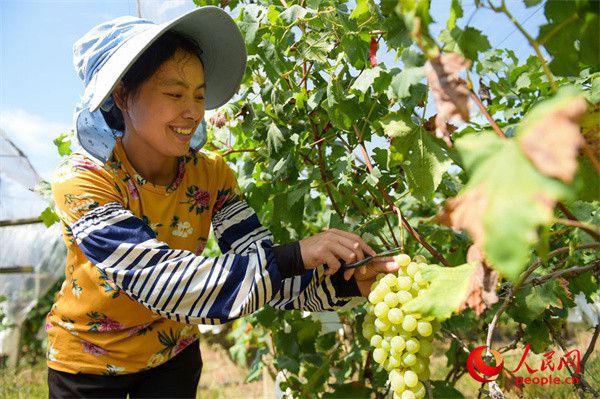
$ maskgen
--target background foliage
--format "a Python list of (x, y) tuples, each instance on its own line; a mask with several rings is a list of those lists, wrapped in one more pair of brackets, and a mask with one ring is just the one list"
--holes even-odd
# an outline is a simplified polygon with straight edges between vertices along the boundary
[[(587, 1), (547, 1), (543, 6), (547, 21), (538, 32), (526, 32), (510, 13), (510, 3), (475, 1), (476, 7), (489, 8), (508, 17), (531, 44), (533, 56), (521, 61), (510, 48), (492, 48), (485, 32), (456, 23), (464, 15), (460, 0), (447, 2), (451, 15), (439, 37), (432, 37), (428, 28), (432, 23), (428, 1), (310, 1), (195, 2), (199, 5), (211, 4), (241, 10), (238, 21), (246, 40), (250, 60), (238, 100), (222, 108), (212, 122), (212, 146), (239, 166), (239, 181), (249, 202), (280, 243), (301, 238), (331, 227), (357, 232), (379, 250), (404, 244), (407, 254), (423, 254), (432, 262), (454, 267), (465, 264), (470, 247), (482, 254), (470, 259), (484, 266), (485, 274), (500, 277), (492, 287), (450, 280), (434, 289), (416, 307), (454, 315), (444, 323), (443, 340), (450, 341), (447, 382), (433, 382), (434, 396), (460, 395), (449, 388), (465, 373), (465, 349), (492, 344), (497, 323), (516, 331), (512, 348), (527, 342), (539, 353), (561, 345), (567, 309), (574, 306), (573, 298), (582, 291), (588, 300), (598, 296), (598, 162), (600, 81), (598, 53), (598, 3)], [(300, 397), (383, 396), (387, 390), (383, 372), (374, 366), (360, 327), (365, 309), (358, 307), (340, 314), (345, 331), (319, 335), (320, 322), (299, 312), (279, 312), (267, 308), (235, 324), (231, 356), (252, 365), (249, 379), (257, 378), (260, 367), (268, 367), (272, 374), (285, 369), (282, 386)], [(451, 52), (471, 60), (455, 90), (463, 93), (464, 102), (448, 87), (432, 91), (427, 64), (438, 62)], [(472, 101), (471, 122), (443, 128), (449, 116), (460, 116), (468, 97)], [(373, 49), (384, 45), (398, 60), (392, 66), (376, 62)], [(399, 228), (397, 211), (414, 230)], [(498, 380), (502, 389), (508, 388), (509, 375)], [(584, 383), (578, 388), (588, 393), (598, 392)], [(432, 108), (447, 118), (429, 118)], [(572, 148), (564, 155), (552, 150), (557, 147)], [(538, 6), (540, 1), (524, 1), (528, 7)], [(247, 359), (248, 348), (253, 348), (254, 358)], [(460, 278), (475, 280), (473, 272)], [(455, 304), (440, 309), (441, 301)], [(530, 142), (546, 144), (530, 149)], [(430, 252), (419, 241), (430, 245)]]
[[(527, 32), (511, 14), (510, 3), (475, 0), (475, 5), (506, 16), (531, 45), (533, 55), (521, 61), (510, 48), (492, 48), (485, 32), (456, 23), (464, 15), (460, 0), (434, 3), (451, 9), (440, 37), (432, 37), (428, 0), (381, 1), (305, 0), (274, 3), (259, 1), (195, 1), (199, 5), (216, 5), (239, 13), (238, 21), (248, 48), (248, 66), (237, 100), (221, 108), (211, 120), (207, 149), (219, 152), (238, 167), (238, 179), (248, 201), (280, 243), (295, 240), (334, 227), (358, 233), (379, 250), (402, 245), (410, 255), (420, 254), (444, 266), (430, 273), (432, 282), (429, 294), (408, 306), (446, 318), (439, 338), (447, 347), (447, 378), (430, 384), (433, 397), (462, 397), (454, 386), (465, 373), (466, 353), (483, 343), (505, 352), (529, 343), (536, 354), (555, 348), (566, 351), (565, 334), (566, 314), (580, 292), (590, 302), (598, 298), (600, 226), (599, 204), (600, 96), (598, 3), (594, 1), (557, 1), (525, 0), (527, 7), (543, 6), (547, 22), (536, 32)], [(249, 381), (258, 378), (263, 367), (282, 380), (281, 387), (297, 397), (383, 397), (388, 391), (385, 372), (372, 363), (370, 348), (361, 333), (364, 305), (339, 312), (343, 330), (323, 333), (321, 320), (298, 311), (282, 312), (267, 308), (234, 323), (230, 353), (237, 362), (250, 365)], [(580, 396), (598, 396), (598, 386), (592, 386), (582, 370), (582, 383), (575, 387)], [(379, 46), (396, 56), (392, 66), (376, 60)], [(515, 389), (513, 376), (507, 372), (498, 379), (500, 390)], [(584, 367), (599, 335), (596, 326), (589, 346), (582, 349)], [(55, 143), (63, 155), (68, 153), (68, 136), (61, 136)], [(495, 332), (498, 325), (514, 333), (502, 340)], [(472, 262), (458, 273), (449, 273), (447, 268), (464, 265)], [(46, 211), (42, 217), (52, 224), (54, 215)], [(205, 250), (207, 255), (217, 251), (214, 243)], [(479, 395), (489, 393), (483, 385)]]

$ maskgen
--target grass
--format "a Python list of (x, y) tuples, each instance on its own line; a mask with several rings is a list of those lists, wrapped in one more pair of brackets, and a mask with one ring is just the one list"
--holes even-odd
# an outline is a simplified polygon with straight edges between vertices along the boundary
[[(249, 384), (245, 383), (246, 370), (239, 367), (230, 360), (225, 350), (220, 346), (213, 344), (202, 342), (201, 347), (203, 362), (203, 369), (198, 391), (198, 398), (207, 399), (251, 398), (269, 399), (274, 398), (273, 382), (269, 381), (264, 383), (262, 381), (257, 381)], [(0, 370), (0, 399), (48, 399), (47, 372), (45, 360), (31, 367), (24, 367), (18, 370)]]

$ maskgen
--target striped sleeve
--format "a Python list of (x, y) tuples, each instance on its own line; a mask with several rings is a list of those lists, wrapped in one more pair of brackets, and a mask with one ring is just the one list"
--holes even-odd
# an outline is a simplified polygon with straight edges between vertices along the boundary
[[(109, 203), (91, 210), (73, 224), (72, 232), (80, 249), (92, 263), (112, 277), (115, 284), (124, 290), (129, 296), (159, 315), (187, 323), (208, 324), (220, 324), (251, 313), (268, 302), (280, 288), (282, 280), (273, 257), (272, 244), (269, 238), (243, 240), (243, 254), (228, 253), (218, 257), (199, 257), (189, 251), (172, 249), (157, 239), (151, 229), (140, 219), (117, 203)], [(243, 222), (226, 226), (244, 231)]]

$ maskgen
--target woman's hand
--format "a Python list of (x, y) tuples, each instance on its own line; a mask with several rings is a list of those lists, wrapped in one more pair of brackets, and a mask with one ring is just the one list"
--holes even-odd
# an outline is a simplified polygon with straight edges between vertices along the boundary
[(299, 241), (301, 253), (305, 269), (313, 269), (323, 264), (327, 264), (326, 275), (333, 275), (341, 266), (339, 259), (343, 260), (347, 263), (355, 262), (364, 258), (364, 254), (375, 255), (375, 251), (363, 241), (361, 237), (352, 233), (336, 229), (330, 229)]
[(344, 278), (347, 280), (354, 276), (362, 296), (367, 297), (371, 291), (371, 287), (376, 278), (379, 273), (390, 273), (398, 271), (399, 267), (394, 260), (393, 256), (389, 256), (385, 257), (376, 258), (364, 265), (358, 268), (345, 271)]

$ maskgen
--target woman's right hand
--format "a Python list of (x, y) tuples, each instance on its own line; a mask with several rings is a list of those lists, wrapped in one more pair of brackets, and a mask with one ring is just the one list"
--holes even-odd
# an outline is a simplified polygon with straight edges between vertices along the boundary
[(328, 275), (332, 275), (340, 268), (341, 264), (339, 258), (349, 263), (361, 260), (365, 257), (365, 253), (372, 256), (376, 254), (374, 250), (364, 242), (360, 236), (352, 233), (336, 229), (330, 229), (299, 241), (301, 253), (305, 269), (313, 269), (326, 263), (327, 267), (325, 273)]

